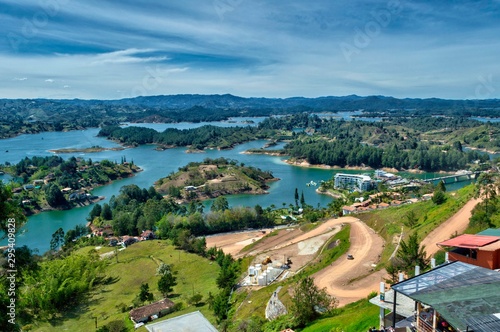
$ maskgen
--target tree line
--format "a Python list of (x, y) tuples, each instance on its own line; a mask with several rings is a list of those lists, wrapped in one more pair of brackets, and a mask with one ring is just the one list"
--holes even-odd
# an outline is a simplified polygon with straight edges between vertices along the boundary
[(160, 133), (152, 129), (148, 128), (131, 126), (122, 128), (118, 126), (111, 126), (105, 127), (100, 130), (99, 135), (115, 140), (128, 145), (136, 145), (153, 143), (168, 146), (190, 146), (195, 149), (203, 149), (207, 147), (230, 148), (237, 144), (249, 141), (258, 138), (257, 133), (257, 129), (249, 126), (245, 127), (221, 127), (210, 125), (206, 125), (198, 128), (181, 130), (174, 128), (169, 128)]

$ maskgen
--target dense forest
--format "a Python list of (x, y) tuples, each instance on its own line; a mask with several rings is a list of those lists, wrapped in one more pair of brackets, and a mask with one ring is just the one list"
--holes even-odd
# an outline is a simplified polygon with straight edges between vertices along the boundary
[[(128, 185), (121, 188), (119, 196), (112, 196), (109, 203), (104, 205), (96, 204), (90, 213), (88, 218), (95, 226), (100, 227), (111, 225), (115, 235), (137, 235), (146, 230), (156, 229), (159, 237), (172, 239), (176, 243), (184, 241), (193, 240), (195, 236), (200, 236), (222, 232), (232, 231), (250, 228), (257, 228), (274, 225), (274, 220), (269, 217), (269, 210), (265, 210), (258, 206), (252, 208), (240, 207), (230, 208), (226, 199), (222, 196), (216, 198), (209, 213), (203, 213), (204, 207), (200, 202), (192, 201), (188, 206), (178, 204), (172, 199), (164, 199), (152, 186), (148, 189), (142, 189), (135, 185)], [(183, 237), (179, 240), (179, 236)]]
[(129, 145), (135, 145), (153, 143), (163, 146), (190, 146), (194, 149), (214, 148), (225, 149), (231, 148), (236, 144), (242, 143), (259, 137), (257, 130), (253, 127), (220, 127), (208, 125), (193, 129), (180, 130), (173, 128), (166, 129), (164, 132), (160, 133), (152, 129), (141, 127), (128, 127), (122, 128), (118, 126), (111, 126), (102, 128), (98, 135), (116, 140), (121, 143)]
[(178, 95), (141, 97), (117, 100), (83, 100), (23, 99), (0, 99), (0, 138), (10, 137), (23, 133), (34, 133), (46, 131), (56, 131), (71, 130), (117, 124), (124, 122), (184, 122), (219, 121), (238, 116), (266, 116), (315, 112), (363, 111), (359, 116), (389, 119), (396, 117), (417, 117), (433, 115), (471, 117), (475, 116), (490, 117), (500, 117), (500, 104), (498, 100), (448, 100), (432, 98), (428, 99), (401, 99), (379, 96), (362, 97), (358, 96), (305, 98), (297, 97), (283, 99), (277, 98), (243, 98), (227, 94), (225, 95)]
[(463, 145), (495, 151), (500, 150), (500, 126), (496, 124), (485, 124), (478, 121), (462, 118), (445, 118), (425, 117), (410, 119), (395, 119), (377, 122), (355, 121), (347, 121), (305, 113), (297, 115), (267, 118), (256, 127), (235, 127), (223, 128), (212, 126), (205, 126), (188, 130), (168, 129), (161, 133), (147, 128), (110, 126), (102, 128), (100, 135), (131, 145), (154, 143), (166, 146), (188, 146), (195, 149), (214, 148), (224, 149), (254, 139), (287, 140), (288, 144), (279, 153), (289, 156), (293, 159), (307, 160), (311, 164), (321, 164), (344, 167), (349, 166), (368, 166), (374, 168), (387, 167), (399, 169), (416, 169), (426, 171), (453, 171), (476, 167), (489, 160), (488, 155), (472, 150), (465, 150)]

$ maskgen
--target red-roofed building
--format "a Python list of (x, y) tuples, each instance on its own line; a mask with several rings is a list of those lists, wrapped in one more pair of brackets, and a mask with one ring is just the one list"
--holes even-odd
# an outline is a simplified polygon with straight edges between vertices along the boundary
[(438, 243), (438, 246), (455, 248), (448, 252), (448, 259), (451, 261), (459, 261), (490, 269), (500, 269), (500, 237), (496, 236), (473, 235), (469, 234), (464, 234), (457, 237)]

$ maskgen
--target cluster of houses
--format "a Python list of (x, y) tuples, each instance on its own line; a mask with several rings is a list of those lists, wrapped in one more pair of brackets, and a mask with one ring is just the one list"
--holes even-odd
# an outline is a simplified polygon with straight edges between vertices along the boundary
[[(351, 205), (342, 207), (342, 214), (346, 215), (365, 212), (380, 209), (386, 209), (384, 208), (399, 206), (403, 204), (409, 204), (418, 202), (420, 200), (417, 198), (403, 199), (400, 193), (392, 192), (390, 193), (378, 193), (370, 195), (368, 199), (359, 198), (356, 202)], [(421, 197), (422, 200), (428, 200), (432, 199), (432, 194), (426, 194)], [(381, 201), (382, 197), (390, 199), (386, 202)]]
[(90, 228), (91, 232), (88, 236), (103, 236), (108, 242), (109, 246), (123, 246), (125, 247), (141, 241), (152, 240), (156, 238), (155, 233), (151, 230), (146, 230), (142, 232), (139, 236), (131, 236), (127, 235), (121, 236), (115, 236), (111, 225), (97, 226), (88, 221), (87, 226)]

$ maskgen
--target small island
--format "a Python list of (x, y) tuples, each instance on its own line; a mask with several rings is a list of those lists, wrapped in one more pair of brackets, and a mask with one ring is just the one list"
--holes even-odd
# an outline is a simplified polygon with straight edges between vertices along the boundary
[(103, 160), (99, 162), (94, 162), (90, 159), (77, 158), (73, 157), (65, 160), (58, 156), (42, 157), (25, 158), (15, 165), (8, 163), (0, 166), (0, 171), (12, 176), (12, 180), (8, 184), (12, 191), (14, 199), (18, 201), (26, 216), (49, 210), (63, 210), (91, 204), (105, 198), (92, 195), (92, 189), (107, 184), (115, 180), (130, 177), (142, 170), (132, 162), (127, 162), (125, 158), (119, 163)]
[(235, 160), (231, 160), (223, 158), (213, 159), (208, 158), (200, 163), (193, 162), (179, 169), (179, 172), (160, 179), (155, 184), (155, 189), (160, 193), (166, 196), (174, 198), (180, 203), (185, 203), (197, 200), (204, 200), (214, 198), (222, 195), (247, 194), (266, 194), (268, 187), (267, 183), (271, 181), (275, 181), (279, 180), (270, 173), (251, 166), (246, 166), (242, 163), (238, 164)]
[(120, 147), (106, 148), (99, 146), (91, 146), (93, 147), (85, 148), (69, 148), (53, 149), (49, 150), (49, 152), (58, 154), (61, 153), (95, 153), (105, 151), (120, 151), (125, 149), (125, 147)]

